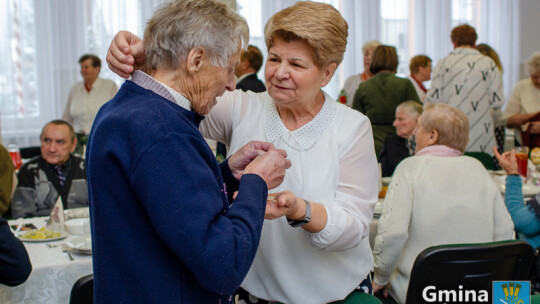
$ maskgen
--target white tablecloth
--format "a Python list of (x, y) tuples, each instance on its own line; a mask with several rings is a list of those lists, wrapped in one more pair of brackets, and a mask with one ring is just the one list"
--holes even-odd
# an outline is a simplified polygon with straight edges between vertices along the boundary
[[(93, 273), (92, 264), (92, 257), (88, 255), (80, 255), (73, 253), (74, 261), (70, 261), (67, 253), (62, 251), (62, 243), (80, 236), (68, 234), (66, 239), (56, 241), (35, 243), (23, 242), (29, 254), (32, 265), (32, 271), (27, 281), (19, 286), (11, 287), (0, 285), (0, 303), (4, 304), (19, 303), (58, 304), (69, 303), (71, 288), (76, 281), (83, 276), (88, 274)], [(9, 225), (23, 223), (32, 223), (39, 228), (45, 225), (46, 217), (40, 217), (29, 219), (21, 219), (9, 221)], [(47, 244), (58, 244), (59, 246), (52, 248), (47, 247)]]

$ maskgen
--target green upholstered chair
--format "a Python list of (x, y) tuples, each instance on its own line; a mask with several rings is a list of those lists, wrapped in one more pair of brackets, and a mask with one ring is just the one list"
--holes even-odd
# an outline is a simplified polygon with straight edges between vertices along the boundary
[(492, 156), (487, 153), (483, 152), (465, 152), (464, 155), (472, 157), (478, 159), (484, 166), (487, 170), (494, 170), (495, 168)]
[(376, 297), (372, 295), (364, 293), (354, 293), (350, 295), (345, 299), (341, 301), (339, 301), (332, 302), (329, 304), (382, 304), (382, 302)]

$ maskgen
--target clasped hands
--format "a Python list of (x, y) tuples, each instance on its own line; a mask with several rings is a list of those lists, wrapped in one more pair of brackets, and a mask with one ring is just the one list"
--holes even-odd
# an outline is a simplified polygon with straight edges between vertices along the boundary
[(281, 149), (277, 149), (270, 143), (258, 141), (250, 141), (228, 159), (228, 164), (234, 177), (239, 181), (243, 174), (255, 174), (261, 177), (266, 182), (268, 189), (273, 189), (277, 187), (283, 182), (285, 175), (285, 170), (291, 166), (290, 160), (286, 159), (287, 155), (286, 151)]
[[(291, 166), (290, 160), (286, 159), (287, 155), (286, 151), (276, 148), (270, 143), (258, 141), (250, 141), (228, 159), (228, 164), (235, 178), (239, 180), (243, 174), (251, 173), (259, 175), (267, 184), (269, 190), (277, 187), (282, 183), (285, 176), (285, 170)], [(267, 201), (265, 216), (266, 219), (275, 219), (284, 215), (291, 219), (295, 219), (302, 218), (305, 214), (305, 203), (293, 193), (289, 191), (284, 191), (271, 194)]]

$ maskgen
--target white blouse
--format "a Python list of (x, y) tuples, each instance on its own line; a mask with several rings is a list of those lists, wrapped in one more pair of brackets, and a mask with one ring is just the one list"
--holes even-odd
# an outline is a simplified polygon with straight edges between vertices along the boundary
[(338, 103), (326, 94), (323, 108), (312, 121), (295, 131), (289, 131), (282, 122), (271, 97), (266, 93), (243, 92), (238, 90), (224, 94), (201, 125), (201, 131), (205, 137), (225, 142), (228, 146), (229, 153), (233, 153), (251, 140), (269, 141), (278, 148), (286, 150), (293, 166), (288, 169), (283, 183), (271, 192), (290, 190), (299, 197), (324, 205), (328, 215), (326, 227), (318, 233), (310, 233), (300, 228), (291, 228), (284, 217), (274, 220), (265, 220), (260, 245), (254, 262), (242, 286), (253, 295), (263, 299), (288, 303), (324, 303), (342, 299), (355, 289), (367, 276), (372, 268), (373, 262), (368, 236), (378, 192), (378, 171), (370, 122), (363, 114)]
[(354, 96), (361, 82), (362, 82), (361, 77), (362, 74), (356, 74), (348, 77), (345, 82), (343, 87), (340, 93), (340, 98), (344, 97), (346, 102), (345, 104), (350, 107), (352, 107), (353, 99), (354, 101)]
[[(529, 77), (518, 82), (514, 89), (510, 98), (506, 106), (505, 111), (503, 115), (503, 119), (505, 122), (512, 116), (516, 114), (536, 113), (540, 111), (540, 89), (536, 88)], [(519, 131), (526, 131), (529, 124), (525, 122), (521, 127)], [(521, 136), (520, 132), (516, 132), (516, 137), (521, 143)]]
[(72, 124), (76, 133), (89, 133), (96, 115), (102, 105), (114, 97), (118, 90), (116, 85), (112, 80), (97, 78), (93, 85), (90, 92), (86, 91), (83, 80), (74, 84), (70, 92), (65, 110), (62, 118)]

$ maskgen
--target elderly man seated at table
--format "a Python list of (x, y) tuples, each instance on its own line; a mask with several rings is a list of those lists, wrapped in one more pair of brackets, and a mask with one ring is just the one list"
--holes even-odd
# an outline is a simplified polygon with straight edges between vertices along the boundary
[(41, 155), (33, 158), (22, 166), (18, 173), (18, 184), (12, 199), (11, 208), (12, 218), (43, 216), (48, 216), (60, 196), (64, 209), (88, 206), (88, 196), (84, 160), (72, 154), (77, 144), (75, 132), (70, 124), (62, 120), (53, 120), (45, 125), (40, 136), (41, 146)]
[(414, 155), (416, 145), (415, 143), (414, 132), (417, 126), (417, 119), (422, 114), (423, 108), (421, 104), (412, 100), (403, 102), (396, 109), (395, 118), (393, 125), (396, 129), (396, 134), (389, 135), (385, 139), (379, 158), (381, 164), (382, 174), (383, 177), (392, 176), (397, 165), (404, 159), (410, 156)]
[(468, 143), (469, 126), (467, 116), (460, 110), (444, 104), (429, 104), (419, 118), (416, 134), (416, 155), (402, 161), (397, 167), (386, 196), (374, 246), (374, 291), (380, 291), (385, 298), (390, 294), (399, 304), (405, 301), (412, 266), (418, 254), (423, 250), (431, 246), (446, 244), (488, 242), (511, 239), (513, 235), (513, 225), (498, 188), (481, 163), (476, 159), (462, 155)]

